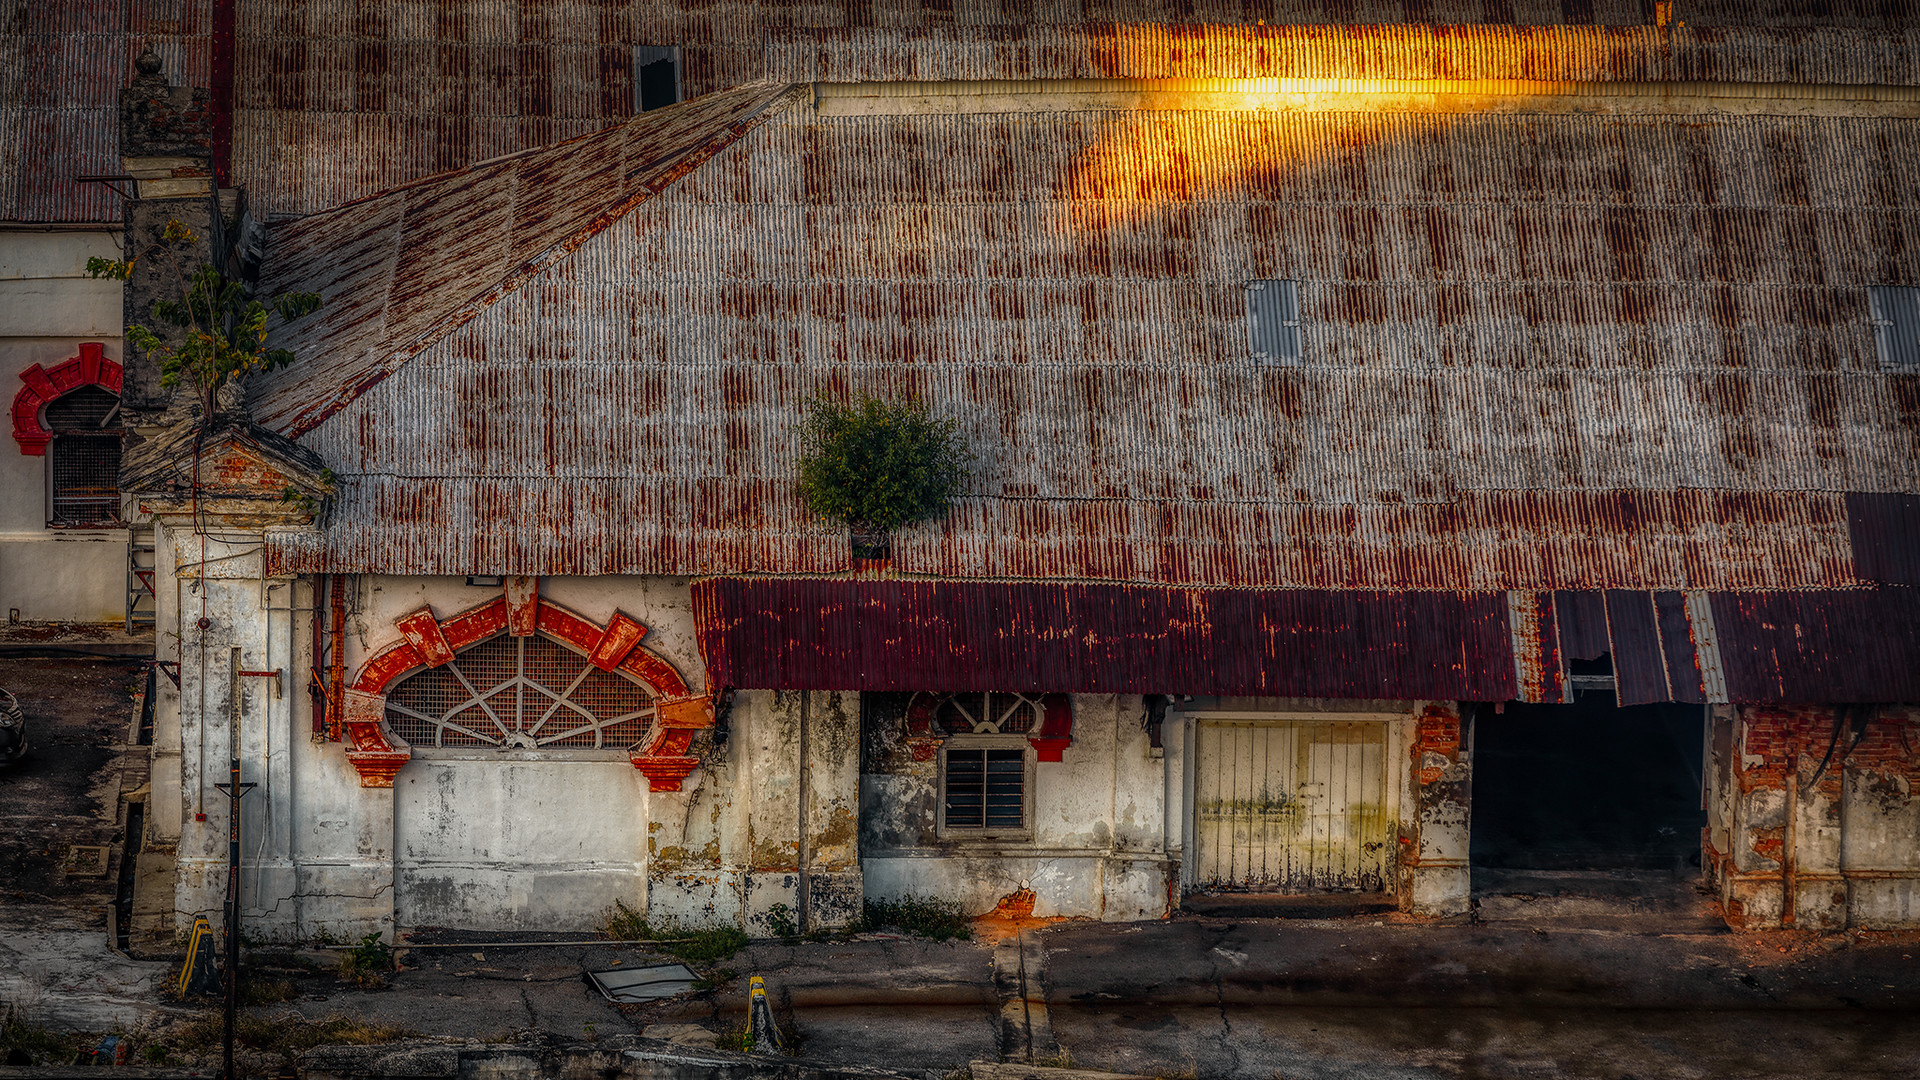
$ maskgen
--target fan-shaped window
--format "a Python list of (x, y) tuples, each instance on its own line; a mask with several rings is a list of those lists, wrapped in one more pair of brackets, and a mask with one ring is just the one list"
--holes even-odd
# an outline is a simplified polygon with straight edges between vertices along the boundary
[(605, 671), (568, 646), (544, 636), (514, 637), (500, 634), (461, 651), (447, 665), (418, 672), (397, 683), (388, 693), (386, 718), (393, 731), (415, 746), (452, 748), (622, 750), (641, 740), (654, 719), (653, 697), (645, 686), (621, 673)]
[(944, 733), (950, 735), (985, 734), (1026, 734), (1038, 728), (1043, 718), (1042, 706), (1039, 698), (1015, 693), (997, 692), (993, 693), (957, 693), (944, 696), (935, 709), (934, 719)]
[(81, 386), (45, 405), (45, 427), (52, 432), (50, 463), (51, 479), (51, 525), (70, 528), (111, 527), (119, 524), (118, 474), (121, 454), (122, 430), (119, 425), (119, 398), (98, 386)]

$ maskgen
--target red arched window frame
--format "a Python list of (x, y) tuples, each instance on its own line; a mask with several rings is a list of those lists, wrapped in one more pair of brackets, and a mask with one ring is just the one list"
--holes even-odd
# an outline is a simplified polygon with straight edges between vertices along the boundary
[(648, 628), (623, 612), (616, 612), (604, 627), (545, 600), (530, 586), (442, 620), (425, 607), (395, 621), (400, 638), (365, 661), (343, 694), (342, 710), (348, 758), (359, 773), (362, 787), (392, 787), (393, 778), (412, 756), (412, 749), (385, 725), (387, 689), (415, 670), (446, 665), (458, 651), (502, 632), (525, 637), (537, 632), (574, 646), (600, 668), (624, 672), (648, 687), (655, 696), (655, 722), (630, 762), (648, 779), (651, 791), (675, 791), (700, 762), (688, 752), (695, 733), (712, 726), (711, 697), (693, 692), (670, 662), (640, 644)]
[(54, 434), (43, 423), (43, 409), (52, 401), (82, 386), (98, 386), (118, 396), (122, 390), (123, 371), (120, 364), (104, 356), (104, 344), (99, 342), (81, 343), (77, 355), (47, 370), (37, 363), (19, 374), (25, 385), (15, 396), (12, 407), (13, 434), (24, 456), (45, 456)]

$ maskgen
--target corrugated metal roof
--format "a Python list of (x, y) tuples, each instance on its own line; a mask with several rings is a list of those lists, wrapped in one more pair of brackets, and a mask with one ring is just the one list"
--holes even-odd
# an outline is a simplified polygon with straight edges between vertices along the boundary
[[(684, 89), (691, 96), (763, 80), (1331, 75), (1345, 77), (1619, 80), (1657, 79), (1920, 84), (1920, 31), (1903, 3), (1686, 3), (1663, 33), (1644, 0), (1388, 0), (1358, 3), (1155, 0), (1029, 5), (990, 0), (832, 4), (731, 0), (669, 2), (529, 0), (505, 4), (467, 0), (348, 5), (264, 0), (236, 5), (233, 173), (259, 213), (313, 213), (445, 170), (595, 132), (631, 115), (633, 46), (679, 46)], [(0, 220), (104, 221), (118, 216), (111, 193), (70, 183), (74, 173), (117, 173), (114, 98), (142, 45), (153, 43), (175, 85), (207, 86), (213, 0), (14, 0), (0, 45)]]
[(557, 261), (631, 207), (708, 159), (748, 129), (758, 115), (791, 91), (785, 87), (760, 85), (732, 90), (634, 118), (623, 125), (561, 144), (442, 175), (335, 210), (281, 225), (270, 231), (263, 256), (262, 287), (269, 295), (291, 290), (320, 291), (323, 308), (276, 337), (285, 345), (317, 360), (266, 384), (252, 404), (262, 423), (293, 433), (304, 431), (359, 393), (377, 384), (424, 345), (440, 338)]
[[(1920, 491), (1920, 379), (1879, 370), (1863, 286), (1915, 271), (1902, 253), (1920, 249), (1920, 124), (1835, 117), (1458, 116), (1425, 118), (1198, 114), (823, 118), (793, 106), (419, 352), (393, 379), (356, 398), (366, 371), (392, 369), (393, 353), (345, 365), (308, 359), (267, 381), (263, 420), (303, 438), (353, 482), (328, 533), (276, 541), (286, 567), (314, 571), (378, 567), (424, 573), (643, 573), (810, 572), (847, 566), (844, 549), (787, 547), (795, 564), (770, 563), (766, 546), (697, 548), (599, 530), (590, 551), (569, 553), (565, 522), (506, 530), (465, 508), (518, 505), (552, 483), (593, 486), (600, 513), (671, 535), (684, 507), (663, 493), (708, 483), (736, 493), (791, 489), (802, 403), (817, 391), (917, 394), (957, 420), (981, 460), (972, 490), (944, 521), (897, 537), (895, 568), (915, 576), (1124, 580), (1180, 585), (1463, 589), (1770, 589), (1841, 587), (1858, 581), (1844, 492)], [(1266, 277), (1299, 280), (1307, 355), (1293, 368), (1257, 364), (1247, 355), (1242, 283)], [(352, 270), (364, 288), (282, 264), (274, 284), (332, 289), (332, 333), (346, 335), (383, 296), (393, 254)], [(739, 520), (717, 510), (683, 535), (750, 526), (783, 537), (824, 537), (794, 502), (767, 502)], [(424, 250), (471, 242), (461, 214), (487, 196), (477, 187), (440, 215), (409, 215)]]
[(121, 173), (117, 125), (117, 94), (131, 75), (132, 58), (150, 41), (162, 59), (166, 76), (174, 85), (207, 85), (210, 0), (16, 0), (0, 9), (5, 29), (0, 34), (0, 221), (43, 223), (95, 223), (119, 221), (120, 200), (101, 184), (79, 184), (76, 175)]
[(1505, 596), (1497, 594), (1349, 593), (1308, 590), (1181, 590), (1126, 586), (719, 579), (695, 583), (692, 597), (710, 685), (746, 688), (1154, 693), (1505, 701), (1515, 695)]
[(1920, 701), (1920, 588), (1889, 586), (1876, 589), (1825, 593), (1715, 594), (1710, 598), (1732, 701), (1753, 703), (1900, 702)]
[[(1678, 592), (1617, 591), (1540, 595), (1512, 605), (1501, 593), (1172, 590), (1137, 586), (818, 580), (713, 579), (694, 583), (693, 596), (699, 641), (711, 685), (746, 688), (1153, 693), (1475, 700), (1562, 700), (1568, 659), (1610, 657), (1619, 704), (1709, 701), (1700, 650), (1707, 648), (1716, 676), (1724, 663), (1729, 700), (1740, 704), (1911, 701), (1920, 693), (1920, 590), (1900, 586), (1875, 590), (1695, 594), (1696, 604)], [(1530, 649), (1526, 667), (1549, 674), (1550, 687), (1519, 687), (1514, 678), (1515, 643)], [(1695, 622), (1709, 611), (1715, 628), (1712, 642)]]

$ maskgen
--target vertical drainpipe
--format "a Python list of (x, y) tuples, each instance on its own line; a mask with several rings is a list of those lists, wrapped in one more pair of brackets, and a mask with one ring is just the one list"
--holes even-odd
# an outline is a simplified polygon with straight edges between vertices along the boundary
[(210, 101), (213, 122), (212, 139), (213, 170), (216, 188), (231, 187), (230, 168), (232, 152), (233, 130), (235, 39), (235, 0), (214, 0), (209, 79)]
[(798, 783), (799, 804), (797, 816), (798, 838), (797, 856), (799, 869), (797, 892), (798, 913), (797, 924), (801, 933), (811, 932), (810, 907), (810, 851), (808, 827), (808, 803), (810, 795), (810, 781), (808, 734), (810, 692), (803, 689), (800, 694), (798, 745), (799, 760)]
[(1784, 826), (1781, 859), (1782, 897), (1781, 924), (1783, 928), (1792, 928), (1796, 922), (1797, 869), (1795, 851), (1797, 839), (1797, 819), (1799, 810), (1801, 755), (1796, 751), (1789, 756), (1790, 769), (1788, 777), (1786, 821)]

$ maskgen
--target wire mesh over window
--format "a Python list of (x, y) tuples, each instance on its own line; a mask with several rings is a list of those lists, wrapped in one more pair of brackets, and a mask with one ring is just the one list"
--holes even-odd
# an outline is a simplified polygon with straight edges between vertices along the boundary
[(646, 687), (631, 678), (593, 666), (585, 656), (542, 634), (525, 638), (500, 635), (460, 651), (447, 665), (422, 671), (400, 681), (387, 695), (387, 720), (394, 732), (417, 747), (623, 750), (642, 740), (654, 717), (654, 701)]
[(50, 524), (65, 527), (109, 527), (119, 524), (118, 475), (122, 443), (117, 396), (96, 386), (84, 386), (67, 393), (45, 406), (45, 426), (53, 433), (50, 455), (52, 490)]
[(976, 734), (1027, 734), (1038, 727), (1042, 718), (1041, 704), (1038, 698), (1015, 693), (997, 692), (993, 693), (958, 693), (945, 696), (936, 707), (934, 718), (943, 732), (949, 735)]

